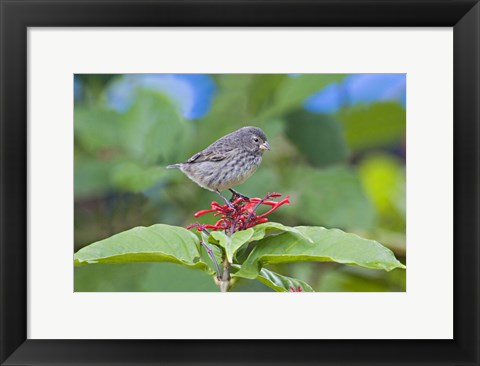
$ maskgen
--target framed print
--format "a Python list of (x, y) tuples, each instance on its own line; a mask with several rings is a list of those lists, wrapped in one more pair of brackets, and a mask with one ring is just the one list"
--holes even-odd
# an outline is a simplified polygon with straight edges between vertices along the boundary
[[(77, 91), (74, 97), (74, 180), (75, 292), (270, 292), (406, 292), (405, 202), (406, 74), (367, 74), (74, 74)], [(107, 95), (107, 100), (91, 101), (93, 80), (109, 80), (100, 95)], [(117, 225), (127, 228), (105, 239), (104, 228)], [(138, 212), (146, 203), (151, 209), (129, 219), (127, 211)], [(131, 280), (140, 272), (143, 278), (134, 284)], [(273, 159), (268, 155), (275, 147), (277, 151)], [(125, 281), (111, 271), (121, 271)], [(245, 121), (254, 121), (255, 126), (245, 126)], [(381, 238), (386, 233), (396, 239)], [(333, 247), (328, 246), (333, 239), (338, 243)], [(326, 271), (320, 277), (318, 266)], [(294, 277), (303, 270), (302, 278)], [(176, 103), (182, 107), (176, 113)], [(267, 256), (269, 265), (263, 265)]]
[(478, 162), (480, 5), (476, 1), (302, 2), (236, 1), (232, 2), (106, 1), (25, 2), (2, 0), (1, 135), (1, 364), (302, 364), (478, 364)]

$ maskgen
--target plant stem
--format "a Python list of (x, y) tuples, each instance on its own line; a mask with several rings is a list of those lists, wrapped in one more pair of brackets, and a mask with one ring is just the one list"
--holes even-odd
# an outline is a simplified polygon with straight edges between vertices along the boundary
[(225, 257), (223, 261), (223, 271), (222, 276), (220, 280), (220, 285), (219, 285), (221, 292), (227, 292), (230, 284), (230, 263), (229, 263), (227, 258)]
[(219, 266), (216, 259), (214, 254), (210, 247), (202, 240), (201, 239), (200, 243), (205, 249), (210, 257), (214, 264), (216, 269), (216, 274), (218, 280), (220, 277), (220, 271)]

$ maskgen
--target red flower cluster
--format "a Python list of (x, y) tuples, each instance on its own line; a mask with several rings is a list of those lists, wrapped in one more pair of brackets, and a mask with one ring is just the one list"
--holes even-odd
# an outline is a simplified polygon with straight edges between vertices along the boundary
[[(289, 195), (277, 202), (270, 199), (283, 196), (278, 193), (269, 193), (263, 198), (252, 198), (238, 197), (229, 205), (221, 205), (216, 202), (211, 202), (211, 209), (198, 211), (193, 215), (197, 218), (208, 213), (214, 213), (214, 216), (220, 216), (220, 218), (214, 225), (208, 224), (201, 224), (197, 223), (188, 226), (187, 229), (195, 227), (200, 231), (210, 229), (214, 231), (221, 230), (229, 231), (233, 233), (237, 231), (244, 230), (254, 226), (268, 221), (267, 215), (274, 211), (284, 204), (289, 204)], [(265, 205), (270, 206), (269, 210), (257, 216), (256, 211), (261, 205)]]
[(293, 286), (290, 286), (290, 292), (303, 292), (303, 290), (301, 286), (299, 284), (296, 290)]

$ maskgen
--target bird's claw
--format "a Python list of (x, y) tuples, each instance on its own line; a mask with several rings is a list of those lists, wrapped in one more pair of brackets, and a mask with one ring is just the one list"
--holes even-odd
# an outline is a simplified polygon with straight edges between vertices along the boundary
[(231, 196), (230, 201), (231, 203), (236, 201), (239, 197), (240, 198), (243, 200), (248, 202), (250, 199), (249, 197), (241, 194), (232, 194), (232, 198)]
[(250, 199), (251, 198), (247, 196), (242, 194), (235, 190), (231, 189), (229, 190), (232, 192), (232, 196), (230, 200), (230, 202), (234, 202), (237, 198), (240, 198), (246, 201), (249, 201)]

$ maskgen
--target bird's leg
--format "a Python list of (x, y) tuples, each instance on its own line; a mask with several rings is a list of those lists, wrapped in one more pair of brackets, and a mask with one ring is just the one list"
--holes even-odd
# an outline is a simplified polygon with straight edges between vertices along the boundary
[(232, 188), (229, 188), (229, 191), (232, 192), (232, 196), (230, 200), (231, 202), (235, 201), (236, 198), (239, 197), (247, 201), (251, 200), (250, 199), (249, 197), (242, 194)]
[(219, 190), (215, 190), (216, 193), (226, 202), (227, 206), (231, 208), (232, 209), (234, 209), (234, 207), (230, 201), (224, 196), (223, 196)]

